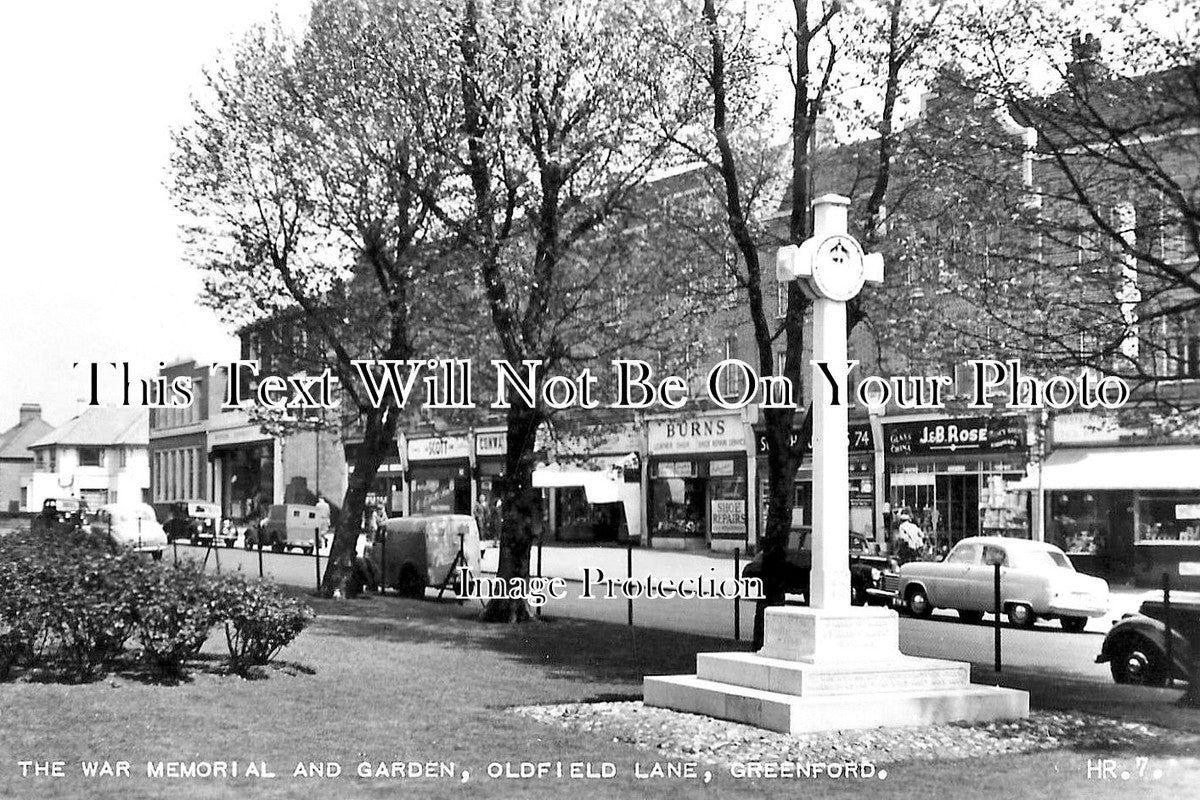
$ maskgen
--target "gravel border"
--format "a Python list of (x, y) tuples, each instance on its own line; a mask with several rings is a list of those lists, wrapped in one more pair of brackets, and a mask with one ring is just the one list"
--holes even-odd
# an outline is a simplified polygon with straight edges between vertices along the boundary
[(1166, 741), (1200, 752), (1200, 735), (1186, 734), (1152, 725), (1072, 712), (1036, 711), (1024, 720), (970, 724), (962, 723), (786, 735), (738, 723), (646, 705), (640, 702), (582, 703), (509, 708), (510, 713), (576, 731), (595, 733), (654, 752), (656, 757), (722, 764), (761, 762), (867, 762), (882, 764), (913, 760), (950, 760), (1071, 748), (1096, 752), (1136, 749), (1153, 752)]

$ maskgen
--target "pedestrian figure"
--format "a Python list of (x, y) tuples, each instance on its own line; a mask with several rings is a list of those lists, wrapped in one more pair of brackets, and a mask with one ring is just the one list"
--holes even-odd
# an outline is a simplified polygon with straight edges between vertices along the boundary
[(924, 533), (912, 519), (911, 515), (906, 508), (899, 513), (899, 524), (896, 536), (896, 543), (897, 557), (900, 564), (911, 562), (919, 559), (924, 550)]

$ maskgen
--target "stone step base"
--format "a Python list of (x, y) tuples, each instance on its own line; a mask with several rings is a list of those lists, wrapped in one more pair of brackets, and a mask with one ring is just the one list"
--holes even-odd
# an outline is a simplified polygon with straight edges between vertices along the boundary
[(970, 668), (968, 663), (897, 655), (888, 661), (821, 663), (809, 663), (763, 657), (754, 653), (731, 652), (727, 653), (701, 653), (697, 655), (697, 678), (754, 689), (799, 696), (851, 695), (908, 691), (932, 691), (963, 688), (970, 685)]
[(1023, 691), (973, 685), (956, 689), (923, 691), (896, 691), (865, 696), (825, 695), (803, 697), (716, 682), (689, 675), (674, 676), (651, 676), (644, 679), (644, 704), (735, 721), (783, 733), (793, 733), (962, 722), (969, 723), (1027, 717), (1029, 713), (1029, 695)]

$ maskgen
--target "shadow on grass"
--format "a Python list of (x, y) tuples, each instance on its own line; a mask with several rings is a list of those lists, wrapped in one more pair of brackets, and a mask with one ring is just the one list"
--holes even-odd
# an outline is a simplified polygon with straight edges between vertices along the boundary
[[(632, 627), (608, 622), (553, 617), (517, 624), (485, 624), (479, 620), (480, 606), (405, 599), (391, 596), (371, 596), (345, 601), (308, 599), (318, 614), (311, 629), (329, 635), (368, 640), (443, 645), (459, 649), (486, 649), (548, 669), (552, 677), (637, 683), (647, 674), (694, 673), (696, 652), (749, 649), (747, 644), (721, 638), (653, 629)], [(640, 700), (640, 691), (631, 696)]]

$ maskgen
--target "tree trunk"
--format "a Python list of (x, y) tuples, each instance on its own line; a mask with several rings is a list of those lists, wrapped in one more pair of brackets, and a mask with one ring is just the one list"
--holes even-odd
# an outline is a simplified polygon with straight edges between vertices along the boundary
[(343, 502), (341, 517), (336, 528), (321, 586), (321, 596), (326, 597), (348, 597), (359, 593), (362, 589), (356, 579), (355, 562), (358, 537), (361, 532), (365, 501), (379, 468), (395, 441), (399, 415), (393, 408), (373, 409), (368, 412), (362, 445), (358, 450)]
[(794, 416), (790, 410), (763, 410), (768, 444), (768, 513), (761, 546), (763, 553), (763, 581), (764, 599), (756, 603), (753, 633), (753, 646), (756, 650), (762, 647), (765, 633), (765, 611), (767, 607), (784, 605), (786, 591), (786, 561), (794, 498), (795, 475), (806, 451), (812, 428), (811, 407), (809, 407), (799, 431), (793, 434)]
[[(497, 577), (507, 582), (516, 579), (527, 581), (530, 573), (530, 554), (536, 531), (540, 530), (540, 492), (532, 486), (537, 429), (542, 421), (541, 413), (537, 409), (521, 408), (515, 405), (508, 410), (506, 435), (507, 443), (505, 473), (500, 482), (501, 522), (500, 550)], [(483, 621), (512, 623), (526, 621), (532, 618), (525, 598), (495, 598), (488, 601), (483, 613)]]

